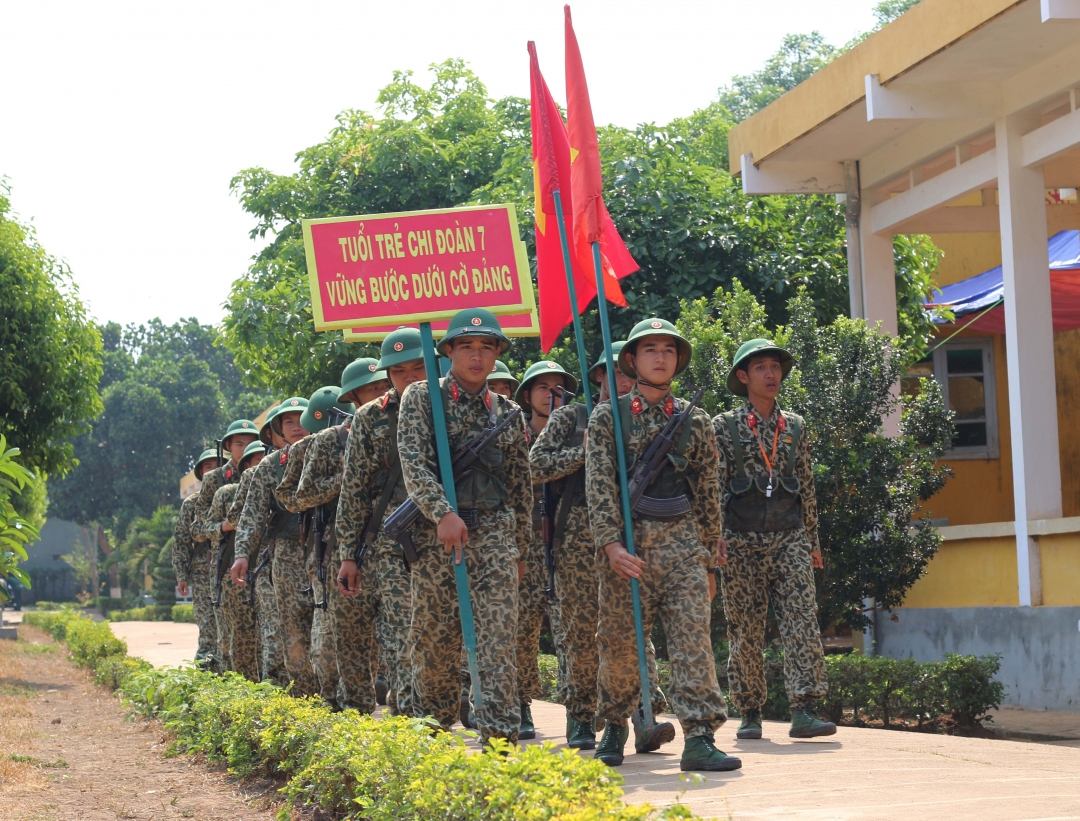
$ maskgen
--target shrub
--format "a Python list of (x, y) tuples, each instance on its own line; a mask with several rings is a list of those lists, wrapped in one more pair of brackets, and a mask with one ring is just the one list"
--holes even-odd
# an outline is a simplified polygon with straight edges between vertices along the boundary
[(61, 608), (61, 604), (56, 602), (46, 601), (43, 600), (35, 602), (34, 607), (39, 611), (48, 612), (59, 611)]
[(940, 665), (943, 675), (945, 708), (962, 728), (972, 728), (991, 719), (986, 715), (990, 709), (998, 708), (1005, 694), (1004, 684), (993, 680), (1000, 668), (1001, 655), (997, 654), (980, 657), (966, 656), (950, 653)]
[(109, 611), (108, 616), (109, 620), (115, 622), (138, 621), (168, 621), (172, 619), (172, 605), (150, 605), (145, 607), (123, 610)]
[(180, 623), (195, 623), (194, 608), (192, 604), (176, 604), (171, 609), (171, 617), (172, 621)]

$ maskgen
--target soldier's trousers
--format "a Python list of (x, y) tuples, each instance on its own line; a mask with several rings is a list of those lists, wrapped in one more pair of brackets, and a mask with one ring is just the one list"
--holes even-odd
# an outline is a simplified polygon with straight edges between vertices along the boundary
[(573, 509), (568, 517), (566, 531), (556, 558), (555, 602), (552, 607), (554, 637), (565, 672), (560, 681), (559, 701), (564, 704), (570, 717), (579, 722), (590, 722), (597, 710), (597, 676), (599, 661), (596, 639), (598, 616), (598, 572), (595, 549), (585, 505)]
[(339, 706), (339, 687), (340, 681), (335, 650), (335, 640), (333, 632), (333, 624), (329, 614), (329, 597), (331, 585), (336, 586), (336, 575), (329, 575), (334, 571), (328, 550), (324, 562), (327, 584), (326, 582), (327, 608), (314, 607), (314, 603), (323, 601), (323, 587), (317, 576), (317, 568), (314, 550), (309, 550), (305, 564), (312, 593), (311, 650), (311, 662), (318, 685), (318, 692), (330, 705)]
[(340, 569), (340, 560), (328, 557), (328, 618), (337, 670), (343, 692), (343, 707), (371, 714), (376, 708), (374, 683), (377, 661), (377, 649), (375, 641), (375, 607), (377, 595), (374, 569), (367, 560), (361, 569), (361, 593), (348, 597), (339, 592), (336, 582)]
[(388, 538), (380, 534), (366, 561), (374, 564), (378, 598), (375, 627), (381, 661), (386, 670), (388, 690), (387, 704), (393, 713), (410, 711), (411, 695), (411, 672), (406, 665), (406, 645), (409, 637), (412, 603), (411, 581), (402, 556), (394, 550)]
[(217, 612), (218, 635), (223, 663), (226, 669), (234, 671), (255, 682), (260, 681), (257, 651), (257, 628), (254, 610), (246, 604), (247, 593), (245, 587), (234, 585), (227, 575), (223, 580), (221, 602)]
[(194, 551), (189, 579), (195, 619), (199, 629), (198, 647), (195, 657), (196, 663), (208, 658), (215, 659), (217, 644), (217, 630), (214, 609), (212, 605), (214, 590), (207, 551), (203, 549)]
[(286, 667), (293, 684), (292, 693), (297, 696), (315, 695), (318, 691), (318, 684), (311, 662), (311, 643), (313, 612), (313, 597), (308, 591), (309, 581), (303, 549), (298, 539), (279, 536), (275, 541), (272, 563), (274, 591), (279, 616), (280, 638)]
[(519, 583), (518, 628), (516, 646), (517, 683), (518, 697), (521, 704), (530, 704), (533, 698), (539, 698), (542, 694), (538, 660), (540, 636), (545, 613), (548, 608), (548, 601), (544, 591), (547, 585), (546, 569), (543, 561), (542, 546), (537, 546), (526, 565), (525, 575)]
[(281, 627), (272, 577), (272, 566), (267, 566), (260, 573), (256, 581), (256, 613), (260, 658), (260, 672), (262, 680), (269, 680), (281, 687), (286, 687), (290, 680), (285, 664), (281, 636)]
[(766, 615), (771, 602), (778, 623), (784, 650), (784, 672), (788, 697), (793, 706), (803, 705), (827, 694), (827, 682), (818, 622), (814, 579), (810, 555), (811, 549), (803, 528), (773, 533), (727, 533), (729, 563), (721, 568), (722, 584), (730, 650), (728, 676), (731, 699), (740, 712), (761, 708), (768, 697), (763, 667)]
[[(677, 520), (661, 521), (641, 518), (635, 522), (634, 535), (637, 554), (645, 563), (639, 583), (644, 633), (650, 635), (655, 618), (659, 617), (667, 637), (673, 682), (669, 698), (686, 737), (709, 736), (727, 719), (726, 703), (718, 685), (710, 638), (710, 609), (708, 567), (712, 561), (708, 550), (702, 544), (696, 522), (689, 516)], [(621, 724), (638, 705), (640, 688), (630, 582), (617, 576), (601, 554), (597, 642), (599, 651), (598, 691), (600, 717)]]
[[(481, 738), (502, 737), (516, 742), (521, 722), (516, 687), (516, 643), (518, 606), (517, 553), (513, 514), (506, 508), (481, 514), (478, 528), (470, 529), (464, 559), (467, 570), (477, 638), (477, 658), (484, 706), (475, 714)], [(412, 531), (420, 557), (411, 569), (412, 614), (408, 643), (415, 702), (409, 707), (415, 717), (430, 715), (448, 730), (458, 718), (462, 638), (452, 556), (446, 553), (433, 525), (425, 520)]]

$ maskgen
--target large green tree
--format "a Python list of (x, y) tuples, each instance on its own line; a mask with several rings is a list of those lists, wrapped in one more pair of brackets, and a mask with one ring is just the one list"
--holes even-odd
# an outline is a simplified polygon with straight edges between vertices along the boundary
[[(6, 181), (0, 177), (0, 300), (3, 306), (0, 327), (0, 426), (12, 446), (20, 449), (22, 462), (39, 475), (62, 476), (74, 466), (72, 439), (86, 431), (89, 422), (102, 410), (97, 383), (101, 372), (101, 342), (98, 331), (88, 319), (67, 265), (51, 256), (37, 241), (33, 227), (20, 222), (11, 211), (10, 189)], [(26, 511), (31, 518), (43, 511)]]

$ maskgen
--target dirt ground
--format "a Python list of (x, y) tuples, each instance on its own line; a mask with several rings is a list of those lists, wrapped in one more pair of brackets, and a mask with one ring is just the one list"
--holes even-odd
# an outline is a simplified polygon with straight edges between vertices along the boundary
[(264, 784), (241, 788), (222, 770), (186, 756), (164, 758), (165, 734), (159, 721), (128, 720), (118, 698), (94, 684), (90, 676), (67, 661), (65, 649), (39, 630), (21, 625), (19, 641), (0, 641), (0, 782), (0, 817), (7, 821), (116, 821), (120, 819), (196, 819), (200, 821), (265, 821), (275, 816), (270, 806), (276, 785)]

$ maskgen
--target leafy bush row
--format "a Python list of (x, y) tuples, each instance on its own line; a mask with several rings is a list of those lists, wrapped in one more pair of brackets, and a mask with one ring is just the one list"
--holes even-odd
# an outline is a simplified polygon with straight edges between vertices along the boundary
[(178, 604), (171, 607), (171, 615), (172, 621), (180, 623), (195, 623), (195, 619), (194, 608), (192, 604)]
[(150, 605), (144, 607), (125, 610), (119, 610), (109, 611), (108, 616), (109, 620), (114, 622), (137, 621), (168, 621), (173, 619), (172, 612), (173, 608), (169, 605)]
[(598, 761), (547, 745), (513, 748), (504, 743), (479, 754), (471, 751), (460, 736), (439, 732), (423, 721), (401, 717), (380, 719), (350, 711), (333, 713), (316, 699), (298, 699), (268, 682), (254, 684), (233, 673), (221, 677), (193, 668), (156, 669), (144, 661), (127, 657), (125, 643), (113, 637), (107, 623), (95, 623), (71, 613), (34, 613), (27, 621), (66, 641), (76, 663), (95, 670), (99, 682), (118, 689), (127, 704), (138, 714), (160, 718), (173, 735), (172, 752), (200, 753), (213, 761), (224, 762), (236, 776), (283, 775), (285, 802), (278, 816), (285, 821), (295, 809), (318, 807), (340, 819), (452, 819), (585, 821), (694, 818), (684, 805), (657, 811), (645, 805), (625, 806), (620, 776)]

